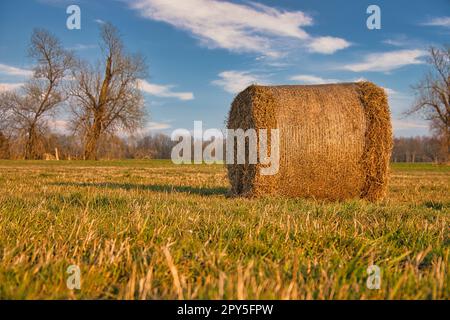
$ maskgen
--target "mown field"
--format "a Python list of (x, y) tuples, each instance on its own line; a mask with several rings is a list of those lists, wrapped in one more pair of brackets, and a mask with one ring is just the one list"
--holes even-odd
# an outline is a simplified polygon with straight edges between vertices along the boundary
[[(450, 166), (393, 164), (389, 195), (383, 203), (374, 204), (356, 200), (338, 203), (321, 202), (312, 200), (277, 198), (251, 199), (228, 198), (226, 173), (223, 166), (176, 166), (167, 161), (69, 162), (24, 162), (0, 161), (0, 299), (332, 299), (450, 299), (449, 274)], [(381, 268), (381, 289), (372, 291), (366, 287), (367, 269), (373, 263)], [(70, 291), (66, 285), (68, 265), (78, 265), (81, 270), (81, 290)]]

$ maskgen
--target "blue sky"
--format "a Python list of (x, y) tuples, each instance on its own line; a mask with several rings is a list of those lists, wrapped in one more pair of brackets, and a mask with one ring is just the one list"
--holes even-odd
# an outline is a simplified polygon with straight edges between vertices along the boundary
[[(418, 118), (404, 118), (400, 115), (414, 101), (411, 86), (421, 78), (427, 67), (424, 63), (427, 48), (431, 45), (439, 46), (450, 43), (450, 0), (423, 1), (307, 0), (234, 1), (196, 0), (2, 0), (0, 4), (0, 90), (14, 89), (26, 80), (32, 62), (27, 58), (26, 50), (33, 27), (46, 28), (60, 38), (65, 47), (75, 50), (78, 55), (92, 61), (98, 59), (98, 29), (100, 22), (109, 21), (119, 28), (128, 51), (140, 53), (145, 56), (149, 67), (149, 78), (141, 80), (150, 117), (145, 130), (168, 133), (177, 128), (192, 129), (194, 120), (202, 120), (206, 128), (223, 128), (226, 116), (234, 96), (249, 84), (308, 84), (366, 79), (386, 88), (389, 95), (396, 137), (428, 134), (428, 124)], [(67, 30), (66, 7), (76, 3), (81, 9), (81, 30)], [(381, 8), (381, 30), (369, 30), (366, 25), (367, 7), (373, 3)], [(66, 115), (62, 113), (52, 122), (56, 130), (63, 128)]]

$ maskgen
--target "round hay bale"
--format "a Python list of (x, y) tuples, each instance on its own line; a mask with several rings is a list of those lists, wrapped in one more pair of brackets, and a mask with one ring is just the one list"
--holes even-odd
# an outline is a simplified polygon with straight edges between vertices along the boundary
[(228, 129), (271, 129), (279, 129), (279, 148), (280, 152), (279, 169), (278, 174), (262, 176), (259, 171), (260, 164), (227, 164), (232, 195), (250, 196), (281, 195), (295, 197), (310, 197), (318, 199), (339, 200), (358, 197), (374, 201), (382, 199), (385, 195), (387, 188), (389, 163), (392, 147), (392, 128), (387, 97), (383, 89), (369, 82), (339, 84), (280, 86), (250, 86), (238, 95), (233, 102), (228, 119)]

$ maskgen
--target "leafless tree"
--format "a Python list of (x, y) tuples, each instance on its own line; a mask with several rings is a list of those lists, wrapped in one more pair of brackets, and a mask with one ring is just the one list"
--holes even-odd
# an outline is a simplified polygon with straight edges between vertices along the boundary
[(84, 158), (91, 160), (96, 159), (99, 141), (102, 136), (116, 133), (119, 129), (131, 132), (142, 125), (145, 116), (143, 96), (139, 88), (139, 79), (146, 77), (146, 66), (141, 56), (125, 54), (123, 43), (116, 28), (110, 24), (103, 24), (101, 28), (101, 39), (102, 61), (94, 66), (84, 61), (79, 61), (73, 71), (73, 80), (70, 93), (73, 98), (71, 108), (73, 116), (72, 129), (82, 136), (84, 145)]
[(8, 117), (8, 113), (9, 111), (4, 103), (0, 103), (0, 130), (4, 130)]
[(12, 92), (11, 91), (2, 93), (0, 97), (0, 112), (4, 118), (2, 121), (4, 126), (7, 126), (7, 130), (11, 132), (15, 132), (20, 139), (24, 141), (25, 146), (24, 149), (25, 159), (36, 159), (40, 157), (38, 145), (43, 132), (46, 128), (46, 122), (48, 118), (61, 104), (66, 98), (61, 85), (66, 75), (72, 64), (73, 59), (71, 53), (65, 50), (57, 39), (46, 30), (37, 29), (32, 33), (31, 42), (29, 48), (29, 56), (36, 61), (36, 65), (33, 70), (33, 76), (20, 90)]
[(9, 141), (0, 130), (0, 159), (6, 159), (10, 158), (10, 150)]
[(172, 141), (170, 137), (161, 133), (156, 134), (150, 134), (143, 137), (137, 140), (133, 156), (137, 158), (167, 159), (171, 159), (171, 154), (172, 148), (178, 143)]
[(438, 163), (444, 161), (440, 146), (441, 142), (438, 137), (421, 136), (423, 137), (418, 136), (416, 137), (398, 137), (394, 138), (394, 146), (392, 154), (392, 162), (433, 162)]
[(6, 93), (1, 93), (0, 96), (0, 133), (3, 133), (4, 130), (6, 130), (10, 121), (9, 122), (11, 112), (9, 109), (9, 104), (1, 101), (3, 101)]
[(450, 45), (443, 48), (430, 48), (429, 53), (428, 63), (431, 67), (429, 71), (421, 81), (417, 85), (413, 87), (416, 93), (417, 98), (414, 104), (407, 114), (419, 113), (423, 115), (426, 119), (431, 121), (431, 128), (441, 139), (445, 162), (448, 158), (450, 151)]

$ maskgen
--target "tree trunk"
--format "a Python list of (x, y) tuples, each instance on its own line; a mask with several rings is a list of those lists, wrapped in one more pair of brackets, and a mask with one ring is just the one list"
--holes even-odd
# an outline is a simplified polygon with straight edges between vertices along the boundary
[(106, 104), (108, 97), (108, 91), (109, 87), (112, 77), (112, 56), (107, 57), (106, 65), (105, 76), (103, 81), (97, 106), (95, 110), (94, 120), (93, 124), (88, 133), (85, 147), (84, 156), (84, 160), (97, 160), (97, 151), (98, 141), (100, 137), (103, 132), (104, 118), (106, 110)]
[(35, 127), (33, 124), (29, 129), (28, 132), (27, 140), (25, 146), (25, 160), (34, 160), (38, 159), (38, 155), (36, 149), (37, 137)]
[(100, 135), (100, 130), (95, 128), (99, 127), (98, 125), (94, 125), (87, 137), (85, 146), (84, 155), (84, 160), (97, 160), (97, 148), (98, 142)]
[(84, 160), (97, 160), (96, 149), (97, 145), (97, 141), (93, 138), (88, 138), (88, 139), (85, 146), (84, 155)]
[(443, 158), (444, 163), (448, 163), (449, 159), (450, 149), (450, 131), (447, 126), (447, 129), (444, 134), (443, 145), (444, 143), (443, 147), (444, 159)]

